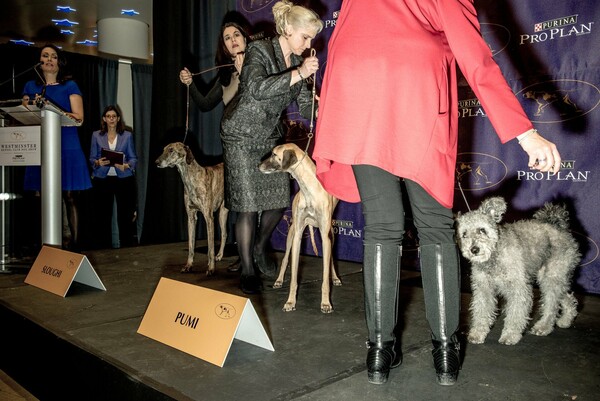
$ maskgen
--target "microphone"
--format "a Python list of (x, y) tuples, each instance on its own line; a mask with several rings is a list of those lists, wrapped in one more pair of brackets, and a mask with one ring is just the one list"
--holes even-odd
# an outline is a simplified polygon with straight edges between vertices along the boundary
[(8, 79), (0, 83), (0, 86), (2, 86), (7, 83), (13, 81), (17, 78), (34, 69), (44, 64), (45, 63), (40, 61), (31, 67)]

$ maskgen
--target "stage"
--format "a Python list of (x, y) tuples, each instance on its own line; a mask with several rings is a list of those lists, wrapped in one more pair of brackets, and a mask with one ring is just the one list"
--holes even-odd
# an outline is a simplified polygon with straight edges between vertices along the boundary
[[(204, 401), (329, 400), (580, 400), (598, 399), (600, 376), (600, 299), (596, 296), (577, 295), (580, 313), (571, 329), (556, 329), (549, 337), (538, 337), (528, 334), (515, 347), (498, 344), (502, 323), (498, 322), (484, 345), (463, 345), (465, 357), (458, 382), (453, 388), (436, 385), (419, 273), (411, 266), (403, 270), (401, 288), (401, 309), (403, 365), (391, 371), (389, 383), (379, 386), (367, 384), (365, 360), (366, 354), (361, 264), (339, 261), (336, 266), (343, 285), (332, 289), (333, 314), (320, 313), (321, 258), (301, 257), (301, 278), (296, 312), (282, 312), (289, 291), (289, 269), (283, 289), (272, 289), (273, 280), (264, 278), (265, 291), (260, 295), (248, 296), (274, 347), (274, 352), (235, 339), (222, 368), (137, 333), (138, 328), (160, 278), (164, 277), (240, 296), (238, 273), (227, 272), (227, 267), (237, 259), (233, 252), (217, 264), (216, 276), (206, 277), (206, 256), (201, 247), (196, 255), (195, 272), (188, 274), (179, 273), (187, 254), (186, 243), (175, 243), (130, 248), (84, 252), (108, 291), (103, 291), (75, 282), (65, 298), (24, 283), (28, 271), (27, 264), (15, 267), (12, 274), (0, 274), (0, 332), (1, 348), (0, 369), (39, 400), (200, 400)], [(468, 328), (468, 271), (464, 268), (462, 332)], [(280, 261), (284, 254), (276, 253)]]

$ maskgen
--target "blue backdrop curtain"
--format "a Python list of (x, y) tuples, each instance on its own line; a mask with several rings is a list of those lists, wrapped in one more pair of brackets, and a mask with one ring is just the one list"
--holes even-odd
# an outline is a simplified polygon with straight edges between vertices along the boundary
[[(474, 4), (478, 12), (482, 35), (492, 51), (509, 84), (531, 120), (542, 134), (557, 144), (563, 160), (561, 173), (554, 176), (528, 171), (526, 155), (515, 141), (502, 145), (477, 100), (464, 79), (459, 88), (459, 151), (456, 169), (455, 211), (464, 211), (477, 207), (483, 198), (497, 195), (505, 197), (510, 206), (505, 221), (531, 217), (534, 211), (549, 201), (566, 204), (571, 214), (571, 228), (580, 246), (582, 260), (575, 276), (575, 288), (581, 292), (600, 293), (600, 220), (597, 216), (600, 193), (597, 175), (600, 168), (597, 155), (600, 143), (597, 133), (600, 122), (600, 54), (597, 49), (600, 40), (595, 22), (600, 19), (600, 8), (595, 1), (559, 0), (509, 0), (500, 2), (493, 0), (476, 0)], [(356, 261), (362, 261), (362, 218), (359, 205), (340, 202), (334, 215), (335, 258)], [(317, 93), (323, 73), (327, 67), (327, 43), (334, 29), (342, 0), (324, 0), (319, 2), (301, 2), (317, 11), (326, 25), (313, 43), (321, 64), (317, 80)], [(238, 0), (238, 8), (255, 26), (272, 20), (271, 10), (274, 1), (258, 2)], [(284, 250), (288, 222), (282, 222), (272, 238), (273, 245)], [(313, 254), (309, 242), (304, 240), (303, 253)], [(300, 121), (291, 113), (287, 114), (290, 121)]]

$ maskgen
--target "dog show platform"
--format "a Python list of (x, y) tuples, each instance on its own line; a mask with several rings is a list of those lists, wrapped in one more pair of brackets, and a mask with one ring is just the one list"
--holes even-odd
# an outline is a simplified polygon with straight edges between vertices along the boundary
[[(419, 272), (409, 260), (402, 272), (399, 319), (403, 356), (403, 365), (391, 371), (388, 383), (380, 386), (368, 384), (366, 369), (366, 335), (361, 264), (337, 260), (335, 264), (343, 286), (330, 288), (333, 313), (323, 314), (320, 310), (322, 267), (321, 258), (305, 256), (300, 258), (299, 285), (296, 311), (281, 311), (289, 292), (289, 270), (282, 289), (272, 289), (273, 279), (262, 277), (265, 288), (263, 294), (247, 296), (239, 290), (239, 274), (226, 269), (238, 259), (232, 252), (216, 265), (216, 275), (206, 276), (207, 259), (205, 251), (197, 250), (193, 273), (179, 273), (187, 258), (187, 243), (176, 243), (83, 252), (106, 287), (104, 291), (75, 282), (64, 298), (24, 282), (33, 261), (10, 268), (12, 273), (0, 275), (0, 372), (27, 391), (32, 397), (1, 398), (4, 392), (0, 388), (0, 400), (170, 400), (235, 401), (302, 400), (306, 401), (399, 400), (598, 400), (600, 391), (600, 300), (597, 296), (577, 294), (579, 314), (570, 329), (556, 328), (547, 338), (526, 334), (517, 345), (507, 346), (497, 343), (503, 323), (501, 317), (483, 345), (462, 344), (463, 364), (456, 386), (444, 387), (436, 384)], [(273, 346), (274, 352), (234, 338), (223, 368), (142, 335), (137, 332), (159, 282), (163, 277), (249, 299)], [(463, 285), (461, 327), (463, 341), (469, 324), (469, 303), (468, 266), (463, 266)], [(275, 253), (280, 261), (284, 254)]]

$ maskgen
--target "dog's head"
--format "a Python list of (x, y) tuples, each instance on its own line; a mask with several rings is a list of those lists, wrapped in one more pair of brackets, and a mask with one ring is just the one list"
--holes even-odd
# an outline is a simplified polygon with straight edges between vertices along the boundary
[(461, 252), (464, 257), (474, 264), (487, 262), (491, 257), (496, 247), (498, 240), (498, 225), (502, 219), (507, 207), (506, 202), (501, 197), (494, 197), (485, 200), (478, 209), (464, 214), (458, 214), (456, 218), (456, 229), (457, 241)]
[(174, 167), (175, 166), (184, 163), (191, 164), (194, 159), (192, 152), (188, 146), (180, 142), (174, 142), (164, 147), (163, 152), (156, 160), (155, 162), (158, 168)]
[(298, 155), (303, 153), (297, 145), (290, 143), (282, 145), (276, 146), (272, 151), (271, 156), (263, 161), (259, 166), (259, 170), (264, 174), (268, 174), (276, 172), (289, 172), (299, 161)]

